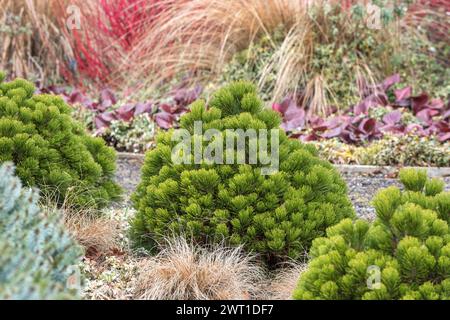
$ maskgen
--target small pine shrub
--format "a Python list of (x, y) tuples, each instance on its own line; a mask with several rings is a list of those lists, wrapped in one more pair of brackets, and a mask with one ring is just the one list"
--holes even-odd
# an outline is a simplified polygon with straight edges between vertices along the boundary
[(450, 192), (443, 192), (444, 186), (441, 181), (434, 179), (427, 179), (425, 171), (408, 170), (401, 171), (400, 178), (406, 189), (403, 193), (397, 187), (390, 187), (379, 192), (373, 201), (378, 218), (371, 224), (360, 219), (353, 223), (350, 219), (346, 219), (327, 230), (327, 237), (314, 239), (310, 254), (312, 259), (306, 272), (301, 275), (298, 286), (293, 295), (295, 299), (379, 299), (386, 300), (409, 299), (450, 299)]
[(72, 272), (71, 267), (78, 264), (81, 253), (80, 249), (64, 230), (55, 215), (47, 217), (42, 214), (38, 205), (38, 196), (36, 192), (22, 188), (21, 180), (14, 176), (13, 166), (4, 163), (0, 168), (0, 299), (69, 299), (77, 297), (77, 289), (68, 289), (66, 283)]
[[(346, 192), (346, 185), (332, 165), (318, 158), (315, 148), (289, 138), (279, 129), (280, 121), (279, 115), (271, 110), (264, 110), (261, 100), (257, 97), (255, 86), (246, 82), (235, 82), (216, 92), (207, 109), (203, 100), (192, 103), (190, 112), (181, 117), (180, 126), (191, 134), (191, 144), (198, 136), (192, 136), (195, 121), (203, 121), (203, 130), (213, 128), (225, 134), (225, 129), (273, 129), (279, 133), (279, 171), (270, 175), (261, 175), (262, 164), (213, 164), (204, 161), (199, 164), (177, 164), (172, 161), (171, 154), (178, 142), (172, 141), (174, 130), (158, 134), (156, 148), (147, 153), (142, 171), (142, 179), (132, 199), (137, 212), (132, 224), (132, 235), (136, 243), (150, 248), (167, 234), (186, 234), (193, 237), (200, 244), (226, 240), (232, 245), (244, 245), (247, 250), (257, 253), (271, 265), (288, 257), (295, 259), (304, 253), (313, 239), (324, 234), (326, 228), (347, 217), (353, 217), (354, 213)], [(227, 150), (224, 146), (223, 155), (224, 163), (227, 158)]]
[(118, 197), (120, 189), (112, 180), (115, 169), (115, 151), (105, 145), (102, 139), (88, 136), (81, 124), (73, 120), (70, 115), (70, 108), (60, 97), (43, 94), (34, 94), (35, 88), (32, 84), (22, 79), (17, 79), (11, 82), (2, 82), (4, 75), (0, 75), (0, 163), (8, 161), (14, 162), (17, 174), (25, 184), (39, 187), (42, 192), (50, 191), (59, 203), (65, 200), (70, 190), (70, 198), (74, 205), (88, 206), (102, 206)]

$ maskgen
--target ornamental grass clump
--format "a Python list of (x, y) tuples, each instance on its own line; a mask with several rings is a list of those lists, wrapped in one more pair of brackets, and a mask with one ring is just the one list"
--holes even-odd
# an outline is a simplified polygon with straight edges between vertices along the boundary
[(14, 167), (9, 164), (2, 164), (0, 170), (0, 299), (28, 300), (45, 299), (74, 299), (78, 297), (81, 281), (74, 270), (80, 261), (82, 250), (64, 229), (58, 215), (45, 215), (40, 209), (38, 203), (38, 193), (30, 189), (22, 188), (21, 180), (14, 176)]
[[(142, 171), (142, 179), (132, 199), (137, 212), (132, 224), (132, 236), (136, 243), (151, 248), (168, 234), (185, 234), (192, 237), (196, 243), (201, 244), (224, 240), (234, 246), (243, 245), (248, 251), (259, 254), (261, 258), (272, 266), (288, 258), (297, 259), (305, 252), (313, 239), (324, 234), (326, 228), (354, 214), (345, 183), (331, 164), (318, 158), (315, 148), (295, 140), (290, 140), (279, 127), (281, 119), (276, 112), (264, 109), (253, 85), (245, 82), (235, 82), (217, 91), (207, 107), (204, 101), (198, 100), (191, 105), (191, 111), (180, 118), (180, 130), (172, 130), (158, 134), (156, 148), (147, 153)], [(207, 152), (212, 145), (222, 145), (220, 134), (230, 137), (230, 131), (267, 129), (269, 134), (265, 151), (263, 141), (253, 137), (244, 140), (246, 163), (239, 162), (239, 156), (234, 153), (234, 144), (215, 151), (213, 158), (222, 157), (223, 164), (208, 157), (195, 161), (180, 162), (172, 156), (180, 152), (185, 160), (191, 160), (195, 157), (189, 150), (195, 150), (197, 142), (209, 134), (205, 129), (215, 129), (217, 134), (210, 138), (209, 144), (202, 142)], [(181, 129), (182, 135), (188, 135), (188, 148), (180, 151), (178, 140), (174, 138), (179, 135)], [(278, 164), (278, 170), (273, 166), (267, 170), (266, 161), (269, 156), (272, 164)], [(253, 164), (249, 160), (256, 154), (261, 161)], [(202, 125), (200, 134), (195, 132), (199, 121)]]
[(390, 187), (379, 192), (373, 202), (378, 217), (373, 224), (360, 220), (353, 222), (348, 218), (327, 230), (327, 237), (314, 239), (310, 254), (312, 259), (307, 270), (301, 275), (298, 286), (293, 295), (295, 299), (378, 299), (387, 300), (410, 299), (450, 299), (450, 235), (448, 223), (450, 222), (450, 193), (444, 191), (444, 183), (436, 179), (427, 179), (426, 171), (416, 171), (408, 168), (400, 172), (400, 179), (406, 190), (402, 192), (397, 187)]
[(182, 236), (172, 239), (166, 239), (161, 246), (162, 250), (155, 256), (142, 259), (138, 267), (139, 271), (135, 284), (134, 299), (153, 300), (234, 300), (238, 299), (245, 300), (257, 297), (260, 290), (258, 285), (264, 277), (263, 269), (253, 262), (252, 257), (242, 252), (241, 247), (227, 248), (220, 244), (201, 246), (195, 245)]
[(115, 154), (114, 150), (106, 146), (102, 139), (88, 136), (83, 126), (71, 118), (69, 106), (59, 97), (45, 94), (34, 94), (35, 88), (31, 83), (19, 78), (10, 82), (3, 82), (4, 75), (0, 73), (0, 163), (7, 161), (15, 162), (17, 174), (26, 185), (39, 187), (42, 192), (48, 192), (55, 195), (56, 203), (62, 203), (70, 191), (74, 205), (100, 207), (106, 205), (109, 201), (117, 199), (120, 193), (120, 188), (113, 180), (115, 168)]

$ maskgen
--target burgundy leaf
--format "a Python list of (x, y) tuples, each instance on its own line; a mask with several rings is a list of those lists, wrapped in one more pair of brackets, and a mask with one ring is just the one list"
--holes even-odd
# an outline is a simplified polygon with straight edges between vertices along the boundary
[(424, 109), (420, 111), (416, 114), (416, 117), (420, 120), (425, 123), (429, 123), (431, 121), (430, 110), (428, 109)]
[(196, 100), (200, 95), (202, 91), (202, 87), (198, 85), (196, 87), (192, 89), (180, 88), (176, 88), (173, 92), (173, 100), (179, 105), (185, 107), (187, 106)]
[(278, 112), (282, 114), (284, 113), (283, 108), (282, 110), (282, 105), (278, 103), (274, 103), (273, 105), (272, 103), (272, 108), (273, 110)]
[(173, 104), (164, 103), (160, 105), (159, 108), (163, 110), (163, 112), (165, 112), (171, 114), (176, 114), (185, 109), (182, 108), (177, 105)]
[(337, 137), (341, 135), (343, 131), (342, 127), (336, 127), (336, 128), (326, 131), (325, 133), (321, 135), (324, 138), (328, 138), (326, 139)]
[(340, 139), (345, 142), (349, 144), (352, 144), (358, 142), (359, 140), (355, 135), (355, 134), (347, 130), (343, 130), (340, 136)]
[(438, 110), (442, 110), (444, 107), (444, 102), (440, 99), (433, 99), (428, 103), (428, 107), (432, 109)]
[(367, 115), (370, 108), (374, 107), (379, 105), (384, 106), (388, 105), (388, 98), (384, 93), (378, 92), (379, 93), (374, 93), (370, 95), (354, 107), (354, 114), (357, 115)]
[(342, 125), (342, 123), (338, 117), (334, 117), (325, 121), (324, 125), (325, 125), (327, 130), (333, 129), (341, 125)]
[(412, 87), (410, 86), (408, 86), (402, 89), (394, 90), (394, 93), (396, 98), (396, 102), (399, 103), (402, 101), (403, 101), (410, 98), (412, 93)]
[(284, 117), (283, 117), (286, 122), (290, 122), (294, 120), (300, 120), (297, 122), (304, 124), (306, 119), (306, 113), (304, 109), (299, 108), (296, 106), (292, 106), (284, 113)]
[(98, 102), (94, 104), (94, 108), (100, 111), (104, 111), (110, 108), (116, 104), (117, 100), (113, 92), (109, 89), (103, 89), (100, 94), (100, 97)]
[(116, 110), (116, 111), (118, 118), (124, 121), (129, 121), (133, 118), (135, 111), (135, 105), (131, 104), (125, 104)]
[(358, 128), (365, 133), (372, 133), (375, 131), (377, 123), (375, 118), (368, 118), (362, 120)]
[(316, 135), (315, 133), (311, 133), (306, 135), (300, 136), (300, 140), (306, 142), (311, 141), (315, 141), (319, 140), (320, 136)]
[(450, 132), (450, 123), (446, 121), (441, 121), (443, 120), (436, 122), (433, 124), (439, 131), (444, 132)]
[(305, 110), (296, 106), (293, 106), (286, 111), (284, 115), (284, 119), (287, 121), (291, 121), (295, 119), (301, 119), (303, 123), (304, 121), (305, 123), (306, 114)]
[(283, 116), (286, 113), (289, 108), (296, 107), (295, 101), (291, 98), (287, 97), (289, 98), (286, 98), (279, 104), (276, 103), (272, 105), (273, 110), (280, 112)]
[(105, 113), (101, 113), (100, 112), (99, 117), (102, 119), (106, 121), (107, 121), (111, 122), (109, 121), (117, 120), (117, 119), (116, 115), (112, 112), (103, 112)]
[(400, 111), (396, 110), (386, 114), (383, 118), (383, 122), (385, 122), (387, 124), (393, 125), (397, 123), (401, 120), (402, 115)]
[(67, 100), (68, 103), (71, 104), (79, 104), (91, 110), (93, 105), (91, 100), (85, 95), (81, 92), (77, 90), (74, 90), (70, 95)]
[(427, 94), (426, 93), (422, 93), (421, 95), (414, 97), (412, 97), (412, 101), (411, 106), (414, 113), (415, 114), (416, 114), (423, 109), (427, 105), (429, 98)]
[(317, 125), (311, 128), (314, 130), (312, 131), (319, 132), (325, 131), (329, 129), (327, 125), (325, 124), (319, 124), (321, 125)]
[(48, 91), (58, 95), (67, 95), (67, 92), (66, 88), (62, 86), (51, 85), (47, 87), (47, 89)]
[(285, 98), (281, 104), (273, 104), (272, 109), (279, 112), (283, 115), (283, 122), (281, 126), (285, 131), (290, 131), (304, 127), (306, 123), (306, 113), (304, 109), (297, 106), (294, 100), (290, 98)]
[(429, 124), (434, 116), (439, 115), (439, 112), (440, 111), (427, 108), (425, 108), (417, 113), (416, 116), (418, 119), (425, 123)]
[(429, 112), (431, 117), (434, 117), (439, 115), (440, 114), (439, 110), (432, 109), (428, 109), (430, 110)]
[(95, 126), (98, 129), (109, 127), (110, 122), (104, 122), (101, 118), (97, 116), (94, 120)]
[[(309, 115), (308, 121), (312, 128), (314, 129), (321, 126), (325, 123), (325, 121), (324, 119), (320, 117), (315, 115), (311, 115), (310, 117)], [(326, 129), (325, 127), (324, 131)]]
[(388, 124), (381, 127), (380, 126), (380, 131), (384, 132), (397, 133), (404, 133), (405, 131), (405, 126), (403, 125)]
[(450, 118), (450, 110), (447, 110), (442, 116), (442, 117), (444, 120), (448, 118)]
[(369, 108), (369, 102), (364, 100), (356, 105), (355, 104), (354, 110), (354, 114), (357, 115), (364, 115), (368, 114)]
[(176, 119), (177, 118), (173, 115), (169, 113), (165, 112), (160, 112), (154, 115), (154, 119), (157, 125), (162, 128), (165, 129), (170, 129), (173, 125), (173, 123)]
[(285, 113), (285, 118), (281, 126), (285, 131), (290, 131), (298, 128), (302, 128), (305, 124), (306, 120), (306, 112), (302, 109), (296, 108), (299, 110), (291, 110)]
[(439, 141), (441, 142), (445, 142), (449, 140), (450, 140), (450, 132), (446, 132), (448, 133), (440, 134), (438, 137)]
[(116, 120), (116, 118), (113, 113), (109, 112), (105, 112), (107, 113), (102, 113), (96, 116), (94, 120), (95, 125), (97, 129), (99, 129), (109, 127), (111, 121)]
[(293, 130), (302, 128), (304, 124), (304, 121), (301, 119), (293, 119), (293, 120), (285, 122), (282, 123), (281, 126), (282, 129), (288, 132)]
[(412, 133), (414, 132), (419, 134), (423, 134), (424, 132), (423, 127), (419, 124), (411, 123), (413, 124), (408, 124), (405, 130), (405, 133)]
[(134, 115), (136, 116), (145, 113), (149, 113), (151, 112), (153, 108), (153, 104), (150, 102), (142, 103), (140, 102), (136, 104), (135, 109)]
[(389, 101), (388, 97), (385, 93), (381, 92), (378, 92), (371, 95), (366, 99), (368, 99), (372, 100), (373, 104), (373, 106), (382, 105), (380, 106), (385, 106), (389, 105)]
[(385, 79), (382, 84), (383, 90), (386, 91), (392, 87), (394, 85), (400, 82), (400, 76), (399, 74), (395, 74)]
[(351, 117), (345, 116), (338, 116), (331, 118), (324, 122), (324, 123), (327, 127), (327, 129), (331, 129), (336, 127), (339, 126), (344, 126), (348, 125), (351, 121)]
[(289, 137), (295, 139), (301, 139), (302, 136), (303, 138), (304, 134), (305, 133), (300, 132), (297, 132), (290, 134)]
[(357, 125), (364, 119), (366, 118), (362, 115), (361, 115), (359, 116), (358, 116), (350, 118), (350, 123), (353, 125)]
[(411, 107), (411, 99), (404, 99), (406, 100), (397, 101), (394, 103), (392, 103), (392, 106), (395, 108), (406, 108), (410, 109)]
[(105, 89), (103, 89), (100, 94), (100, 100), (102, 105), (108, 105), (109, 103), (109, 106), (115, 105), (117, 102), (117, 100), (113, 91), (107, 88)]

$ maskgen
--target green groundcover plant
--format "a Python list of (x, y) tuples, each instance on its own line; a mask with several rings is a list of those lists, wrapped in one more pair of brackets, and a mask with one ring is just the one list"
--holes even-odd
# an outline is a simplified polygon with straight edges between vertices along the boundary
[(412, 169), (404, 169), (400, 174), (400, 179), (406, 190), (402, 191), (396, 187), (390, 187), (379, 192), (373, 201), (378, 218), (371, 224), (362, 220), (353, 222), (348, 218), (327, 230), (327, 237), (314, 239), (310, 254), (312, 259), (307, 270), (301, 275), (298, 286), (293, 295), (294, 299), (381, 299), (386, 300), (409, 299), (450, 299), (450, 234), (449, 230), (450, 216), (450, 193), (444, 191), (444, 182), (437, 179), (427, 179), (426, 171), (416, 171)]
[(421, 137), (413, 133), (407, 134), (386, 134), (380, 140), (376, 140), (366, 145), (358, 146), (344, 143), (335, 138), (331, 139), (311, 142), (318, 150), (320, 157), (336, 164), (354, 164), (386, 166), (429, 166), (446, 167), (450, 166), (450, 154), (448, 151), (450, 148), (450, 142), (441, 143), (434, 137)]
[(82, 250), (70, 237), (59, 222), (57, 215), (44, 216), (38, 205), (38, 193), (30, 189), (22, 188), (21, 180), (14, 176), (14, 167), (9, 164), (2, 164), (0, 170), (0, 299), (69, 299), (76, 298), (78, 294), (76, 287), (70, 288), (68, 286), (70, 276), (75, 277), (74, 285), (78, 280), (74, 269), (79, 262)]
[[(132, 224), (132, 237), (137, 244), (150, 247), (169, 234), (184, 234), (192, 237), (198, 244), (225, 240), (232, 245), (244, 245), (247, 250), (261, 254), (262, 259), (272, 265), (287, 258), (299, 258), (309, 246), (313, 239), (324, 234), (326, 228), (347, 217), (353, 217), (354, 212), (346, 193), (347, 189), (345, 183), (331, 164), (318, 158), (314, 147), (288, 138), (279, 127), (281, 119), (277, 113), (263, 108), (263, 104), (256, 94), (256, 88), (248, 82), (235, 82), (217, 91), (206, 108), (205, 101), (199, 100), (191, 104), (191, 110), (181, 118), (180, 127), (193, 134), (196, 121), (202, 121), (204, 130), (213, 128), (226, 133), (226, 129), (272, 129), (269, 141), (278, 133), (279, 153), (279, 171), (269, 175), (262, 175), (262, 164), (215, 164), (205, 160), (197, 164), (175, 163), (170, 155), (178, 142), (172, 138), (176, 131), (172, 130), (158, 134), (156, 148), (147, 153), (142, 171), (142, 179), (132, 199), (137, 212)], [(198, 135), (192, 135), (190, 142), (193, 146)], [(232, 149), (224, 148), (223, 155), (228, 160), (227, 153)]]
[(120, 187), (112, 181), (115, 169), (115, 151), (111, 148), (107, 147), (102, 139), (88, 136), (83, 126), (72, 119), (70, 107), (59, 97), (45, 94), (34, 94), (35, 88), (32, 84), (20, 78), (10, 82), (3, 82), (5, 76), (0, 73), (0, 162), (11, 161), (17, 166), (16, 173), (26, 185), (39, 187), (42, 192), (50, 192), (57, 202), (63, 202), (68, 196), (74, 205), (103, 206), (120, 195)]

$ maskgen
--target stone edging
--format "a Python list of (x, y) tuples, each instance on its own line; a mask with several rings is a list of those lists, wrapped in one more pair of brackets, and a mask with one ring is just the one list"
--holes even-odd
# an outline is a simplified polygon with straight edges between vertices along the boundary
[(129, 159), (138, 160), (143, 162), (145, 157), (145, 155), (143, 154), (134, 153), (122, 152), (117, 152), (117, 158), (120, 159)]
[[(379, 166), (357, 165), (334, 165), (341, 173), (369, 174), (380, 174), (391, 175), (395, 176), (400, 169), (400, 167), (388, 166)], [(450, 167), (410, 167), (417, 169), (426, 169), (429, 176), (434, 177), (450, 177)], [(144, 155), (142, 154), (129, 153), (123, 152), (118, 152), (118, 159), (131, 159), (144, 162)]]
[[(367, 174), (378, 174), (391, 175), (395, 176), (402, 167), (388, 166), (381, 166), (359, 165), (334, 165), (340, 172), (346, 173)], [(425, 169), (430, 177), (450, 177), (450, 167), (404, 167), (406, 168), (421, 169)]]

